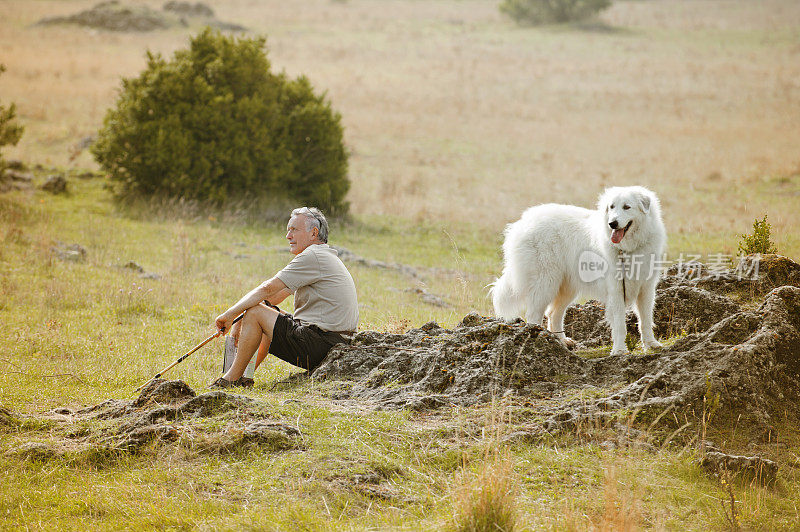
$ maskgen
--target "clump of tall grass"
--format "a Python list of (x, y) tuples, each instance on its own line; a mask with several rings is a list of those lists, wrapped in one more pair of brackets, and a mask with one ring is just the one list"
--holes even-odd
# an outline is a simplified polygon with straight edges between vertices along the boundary
[(132, 283), (131, 288), (119, 288), (112, 298), (115, 315), (119, 318), (130, 317), (141, 315), (161, 315), (162, 311), (157, 301), (157, 296), (153, 295), (153, 289), (142, 286)]
[(515, 501), (517, 485), (513, 468), (513, 462), (509, 452), (496, 450), (488, 451), (486, 458), (478, 470), (474, 472), (463, 469), (457, 479), (457, 486), (454, 493), (455, 529), (460, 532), (503, 531), (508, 532), (516, 529), (517, 517)]

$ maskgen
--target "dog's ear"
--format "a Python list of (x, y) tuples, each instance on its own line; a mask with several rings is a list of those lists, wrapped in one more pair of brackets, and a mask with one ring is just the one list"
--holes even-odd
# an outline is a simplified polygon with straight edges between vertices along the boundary
[(638, 194), (639, 205), (642, 212), (646, 214), (649, 212), (651, 204), (651, 198), (646, 194)]

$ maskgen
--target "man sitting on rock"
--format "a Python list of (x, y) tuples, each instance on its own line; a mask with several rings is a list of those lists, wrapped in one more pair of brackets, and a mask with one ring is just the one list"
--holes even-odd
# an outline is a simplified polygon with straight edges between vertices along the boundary
[[(291, 253), (296, 256), (272, 278), (252, 290), (215, 319), (215, 324), (220, 333), (230, 331), (236, 339), (238, 348), (234, 362), (225, 374), (211, 384), (211, 388), (224, 388), (235, 385), (250, 386), (254, 381), (241, 376), (257, 349), (256, 369), (268, 352), (293, 365), (312, 371), (321, 363), (333, 345), (349, 341), (348, 337), (356, 330), (358, 322), (358, 304), (354, 281), (335, 250), (327, 245), (328, 224), (323, 214), (316, 208), (303, 207), (292, 211), (287, 227), (287, 236)], [(295, 315), (282, 312), (275, 306), (294, 293)], [(234, 325), (233, 320), (243, 312), (245, 316)]]

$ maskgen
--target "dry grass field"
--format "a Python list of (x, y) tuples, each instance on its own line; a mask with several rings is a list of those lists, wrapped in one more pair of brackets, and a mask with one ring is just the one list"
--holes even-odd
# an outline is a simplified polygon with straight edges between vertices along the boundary
[[(671, 235), (671, 252), (736, 252), (737, 234), (749, 230), (754, 218), (768, 213), (779, 249), (792, 256), (800, 255), (799, 219), (800, 189), (800, 4), (792, 0), (673, 0), (617, 2), (596, 22), (578, 27), (521, 28), (500, 16), (495, 1), (308, 0), (300, 1), (235, 0), (210, 2), (220, 19), (245, 24), (253, 34), (266, 34), (273, 68), (293, 75), (306, 74), (343, 115), (351, 156), (352, 204), (355, 215), (390, 215), (449, 224), (466, 222), (495, 232), (531, 204), (554, 201), (590, 205), (604, 185), (637, 183), (652, 187), (661, 194)], [(124, 76), (135, 76), (143, 66), (145, 49), (171, 54), (198, 28), (122, 34), (66, 26), (32, 27), (41, 17), (74, 13), (95, 4), (93, 0), (41, 1), (6, 0), (0, 4), (0, 59), (9, 69), (0, 81), (0, 101), (16, 101), (27, 133), (9, 155), (44, 164), (90, 167), (94, 164), (87, 152), (70, 162), (71, 147), (97, 129)]]
[[(647, 417), (620, 407), (607, 422), (528, 439), (544, 421), (538, 401), (590, 402), (624, 384), (569, 389), (560, 373), (551, 377), (554, 392), (494, 399), (490, 404), (418, 412), (343, 405), (333, 399), (340, 383), (290, 377), (298, 370), (271, 357), (258, 371), (254, 388), (235, 391), (254, 399), (256, 406), (165, 422), (179, 440), (149, 442), (139, 450), (114, 447), (122, 420), (72, 418), (69, 412), (110, 399), (134, 399), (133, 390), (210, 334), (214, 317), (288, 259), (283, 227), (245, 213), (208, 213), (174, 203), (120, 207), (100, 179), (77, 177), (96, 163), (75, 145), (98, 129), (124, 77), (135, 77), (144, 66), (146, 49), (168, 55), (185, 46), (198, 27), (139, 33), (114, 33), (67, 26), (35, 26), (42, 17), (74, 14), (100, 0), (0, 0), (0, 60), (9, 70), (0, 77), (0, 103), (16, 102), (25, 136), (2, 154), (34, 165), (34, 185), (40, 185), (56, 166), (66, 174), (71, 192), (54, 196), (36, 187), (0, 194), (0, 457), (0, 530), (468, 530), (476, 522), (524, 530), (797, 530), (800, 513), (800, 431), (787, 413), (764, 433), (717, 413), (711, 386), (725, 381), (709, 376), (702, 409)], [(359, 290), (360, 329), (400, 333), (431, 320), (452, 328), (470, 311), (491, 315), (486, 286), (500, 271), (500, 229), (531, 204), (553, 201), (591, 205), (605, 185), (644, 184), (661, 194), (672, 253), (736, 253), (739, 236), (767, 213), (779, 251), (800, 259), (800, 3), (795, 0), (618, 0), (600, 19), (581, 26), (519, 27), (499, 14), (495, 0), (206, 0), (221, 20), (239, 23), (266, 37), (274, 70), (306, 75), (342, 115), (350, 151), (352, 221), (333, 223), (331, 242), (368, 259), (411, 266), (421, 277), (364, 262), (347, 262)], [(780, 466), (775, 484), (711, 476), (698, 465), (707, 438), (729, 452), (764, 455)], [(220, 370), (222, 343), (219, 338), (168, 373), (202, 394)], [(278, 420), (297, 428), (304, 441), (292, 448), (235, 446), (249, 420)], [(83, 260), (58, 258), (74, 242), (85, 248)], [(419, 288), (443, 297), (444, 307), (422, 300)], [(578, 357), (599, 359), (609, 347), (578, 351)], [(143, 279), (129, 260), (158, 276)], [(160, 8), (164, 0), (130, 1)]]

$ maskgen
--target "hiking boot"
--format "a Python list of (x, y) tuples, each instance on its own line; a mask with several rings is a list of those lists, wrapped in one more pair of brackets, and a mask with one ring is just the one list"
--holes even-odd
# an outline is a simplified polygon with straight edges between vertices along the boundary
[(209, 386), (209, 388), (216, 389), (222, 389), (231, 387), (235, 385), (235, 383), (228, 380), (223, 377), (219, 377), (219, 378), (212, 382)]
[(237, 386), (241, 386), (245, 388), (249, 388), (253, 386), (254, 384), (254, 380), (255, 379), (242, 376), (238, 379), (232, 383), (232, 385)]

